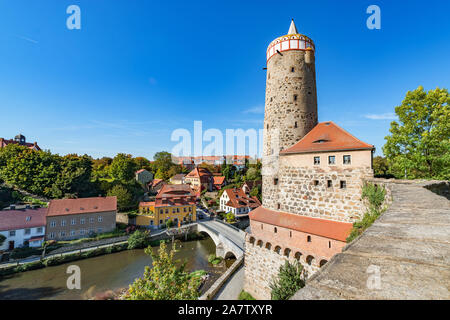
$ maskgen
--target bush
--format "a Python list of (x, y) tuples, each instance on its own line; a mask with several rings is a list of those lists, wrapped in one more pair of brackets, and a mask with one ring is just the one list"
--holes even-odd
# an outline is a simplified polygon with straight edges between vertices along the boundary
[(144, 247), (148, 246), (149, 237), (150, 233), (149, 231), (143, 231), (137, 230), (129, 237), (128, 242), (128, 249), (144, 248)]
[(242, 290), (240, 294), (239, 295), (238, 300), (257, 300), (247, 292), (243, 290)]
[(170, 218), (166, 223), (167, 228), (172, 228), (174, 225), (174, 223)]
[(346, 240), (348, 244), (363, 233), (367, 228), (371, 226), (380, 215), (381, 213), (381, 208), (384, 202), (386, 194), (386, 189), (382, 186), (375, 185), (371, 183), (365, 183), (363, 187), (362, 194), (362, 198), (368, 200), (369, 206), (369, 210), (366, 212), (361, 220), (354, 223), (350, 234)]
[(22, 247), (24, 248), (17, 248), (12, 251), (11, 256), (12, 259), (21, 259), (26, 258), (33, 255), (39, 255), (42, 253), (42, 249), (38, 248), (26, 247)]
[(208, 262), (214, 265), (216, 265), (220, 263), (223, 259), (222, 258), (217, 256), (214, 254), (210, 254), (208, 257)]
[(280, 267), (278, 277), (275, 281), (272, 281), (270, 285), (271, 290), (271, 300), (287, 300), (291, 297), (300, 289), (304, 287), (305, 283), (305, 276), (303, 273), (303, 267), (297, 260), (293, 265), (287, 260), (284, 265)]

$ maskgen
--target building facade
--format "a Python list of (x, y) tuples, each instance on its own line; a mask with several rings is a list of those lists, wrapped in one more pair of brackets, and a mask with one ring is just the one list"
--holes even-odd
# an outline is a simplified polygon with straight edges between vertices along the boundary
[(200, 167), (197, 167), (194, 169), (186, 175), (184, 180), (186, 184), (189, 184), (192, 188), (198, 192), (199, 191), (201, 192), (202, 190), (213, 191), (213, 175), (208, 169)]
[(0, 251), (6, 251), (15, 249), (15, 248), (27, 246), (34, 247), (40, 247), (44, 241), (45, 233), (47, 208), (36, 208), (38, 209), (6, 210), (0, 211), (0, 234), (6, 238), (0, 247)]
[(117, 203), (117, 198), (115, 197), (97, 197), (91, 198), (69, 199), (51, 200), (49, 204), (46, 222), (46, 240), (71, 240), (91, 236), (89, 235), (114, 231), (116, 227)]
[(16, 135), (14, 139), (9, 139), (0, 138), (0, 149), (10, 144), (15, 144), (27, 147), (30, 149), (37, 151), (41, 150), (42, 149), (38, 146), (37, 142), (32, 143), (26, 142), (26, 137), (21, 134), (17, 135)]
[(237, 217), (247, 216), (249, 212), (261, 206), (261, 204), (257, 197), (247, 195), (247, 194), (240, 189), (232, 188), (234, 189), (225, 189), (223, 193), (220, 198), (220, 210), (227, 213), (231, 212)]
[(157, 194), (154, 202), (141, 202), (139, 206), (139, 213), (135, 220), (137, 225), (154, 229), (160, 228), (166, 224), (168, 220), (173, 221), (175, 225), (177, 225), (197, 220), (196, 213), (196, 197), (189, 185), (177, 184), (179, 185), (170, 185), (166, 184)]
[(263, 161), (262, 206), (250, 213), (250, 231), (246, 236), (245, 269), (244, 289), (258, 299), (270, 299), (270, 282), (278, 276), (279, 267), (287, 260), (301, 262), (309, 277), (344, 247), (353, 223), (362, 217), (364, 208), (361, 198), (362, 185), (365, 179), (373, 177), (372, 158), (374, 147), (359, 140), (332, 122), (317, 123), (317, 102), (315, 68), (315, 45), (311, 39), (298, 33), (293, 20), (288, 34), (272, 41), (267, 50), (267, 71)]

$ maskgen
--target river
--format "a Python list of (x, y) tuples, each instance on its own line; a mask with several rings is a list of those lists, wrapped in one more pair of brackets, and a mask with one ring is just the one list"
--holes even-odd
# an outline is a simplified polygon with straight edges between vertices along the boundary
[[(90, 299), (98, 293), (108, 290), (114, 290), (127, 287), (134, 279), (142, 276), (145, 266), (151, 266), (151, 257), (145, 254), (144, 250), (127, 250), (117, 253), (76, 261), (66, 264), (11, 275), (4, 277), (0, 280), (0, 300), (22, 299), (27, 300), (47, 299), (70, 300)], [(179, 251), (174, 255), (176, 259), (187, 260), (186, 270), (191, 271), (202, 269), (208, 272), (210, 276), (202, 288), (204, 292), (225, 270), (225, 266), (215, 267), (208, 263), (207, 259), (209, 254), (215, 253), (215, 245), (211, 238), (201, 240), (183, 242), (177, 246)], [(69, 265), (78, 265), (81, 270), (81, 290), (67, 290), (66, 282), (69, 275), (66, 271)]]

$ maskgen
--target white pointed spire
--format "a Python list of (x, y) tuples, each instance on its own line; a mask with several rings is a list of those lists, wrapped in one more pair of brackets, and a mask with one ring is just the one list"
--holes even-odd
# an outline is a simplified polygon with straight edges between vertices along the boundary
[(295, 24), (293, 19), (292, 19), (288, 33), (288, 35), (293, 34), (298, 34), (298, 32)]

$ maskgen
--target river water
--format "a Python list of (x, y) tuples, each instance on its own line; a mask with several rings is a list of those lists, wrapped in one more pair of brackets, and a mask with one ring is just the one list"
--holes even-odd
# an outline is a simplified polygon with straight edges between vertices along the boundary
[[(88, 299), (101, 292), (128, 287), (135, 279), (142, 276), (145, 266), (151, 266), (151, 257), (145, 254), (144, 250), (127, 250), (117, 253), (76, 261), (66, 264), (11, 275), (0, 279), (0, 300), (15, 299), (58, 299), (71, 300)], [(210, 276), (203, 286), (202, 291), (206, 290), (225, 270), (225, 266), (215, 267), (208, 263), (207, 259), (209, 254), (215, 253), (215, 245), (211, 238), (180, 243), (177, 247), (179, 251), (175, 255), (175, 259), (187, 260), (186, 270), (191, 271), (202, 269), (208, 272)], [(81, 270), (81, 290), (69, 290), (66, 285), (67, 279), (70, 275), (66, 272), (68, 265), (78, 265)]]

